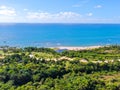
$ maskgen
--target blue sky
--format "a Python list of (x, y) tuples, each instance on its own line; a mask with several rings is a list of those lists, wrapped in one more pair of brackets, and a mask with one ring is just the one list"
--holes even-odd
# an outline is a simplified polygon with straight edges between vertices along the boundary
[(26, 23), (24, 22), (31, 23), (120, 23), (120, 0), (0, 0), (0, 22), (21, 22)]

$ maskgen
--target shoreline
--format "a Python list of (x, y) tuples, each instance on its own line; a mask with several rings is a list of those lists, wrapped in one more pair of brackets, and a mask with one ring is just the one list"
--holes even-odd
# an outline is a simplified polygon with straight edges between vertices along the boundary
[(67, 49), (68, 50), (77, 50), (75, 51), (80, 50), (87, 50), (94, 49), (102, 47), (105, 47), (103, 46), (84, 46), (86, 47), (82, 46), (84, 47), (80, 46), (61, 46), (57, 47), (53, 47), (53, 48), (57, 48), (59, 50)]
[[(50, 48), (55, 50), (76, 50), (77, 51), (77, 50), (92, 50), (92, 49), (101, 48), (101, 47), (109, 46), (109, 45), (104, 45), (104, 46), (97, 45), (97, 46), (55, 46), (55, 47), (37, 47), (37, 48)], [(1, 47), (3, 48), (4, 47), (8, 48), (8, 47), (11, 47), (11, 46), (0, 46), (0, 49), (1, 49)], [(15, 48), (25, 48), (25, 47), (17, 47), (17, 46), (14, 46)], [(32, 46), (28, 46), (28, 47), (32, 47)], [(33, 47), (34, 47), (34, 46)]]

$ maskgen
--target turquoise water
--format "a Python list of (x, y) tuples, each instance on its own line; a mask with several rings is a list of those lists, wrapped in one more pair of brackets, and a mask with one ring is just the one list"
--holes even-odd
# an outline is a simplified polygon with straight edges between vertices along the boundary
[(34, 46), (47, 47), (64, 46), (81, 46), (106, 45), (120, 44), (120, 24), (0, 24), (0, 46), (8, 45), (11, 46), (21, 46), (19, 47), (28, 46)]

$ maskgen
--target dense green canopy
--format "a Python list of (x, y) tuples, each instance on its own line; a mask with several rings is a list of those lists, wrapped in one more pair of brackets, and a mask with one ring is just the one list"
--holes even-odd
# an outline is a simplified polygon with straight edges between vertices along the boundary
[[(55, 50), (47, 48), (42, 48), (28, 47), (23, 49), (19, 48), (14, 48), (8, 47), (6, 48), (2, 47), (0, 51), (0, 62), (0, 90), (120, 90), (120, 60), (119, 62), (120, 56), (120, 46), (110, 46), (108, 47), (102, 47), (97, 49), (89, 50), (75, 51), (71, 51), (67, 50), (60, 53), (57, 53)], [(51, 58), (50, 61), (46, 60), (47, 58)], [(60, 59), (58, 59), (62, 57), (66, 57), (67, 58)], [(34, 55), (31, 58), (30, 55)], [(70, 59), (72, 60), (68, 60), (68, 58)], [(82, 61), (86, 60), (86, 62)], [(57, 60), (52, 60), (55, 59)]]

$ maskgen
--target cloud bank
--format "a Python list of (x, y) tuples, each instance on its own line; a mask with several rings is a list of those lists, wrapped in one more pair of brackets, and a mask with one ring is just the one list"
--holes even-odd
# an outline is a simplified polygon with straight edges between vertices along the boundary
[(16, 16), (16, 12), (14, 8), (10, 7), (8, 7), (3, 5), (1, 6), (0, 7), (0, 15), (9, 16)]
[(80, 14), (73, 12), (61, 12), (55, 13), (41, 12), (28, 12), (26, 17), (28, 18), (26, 19), (31, 19), (32, 21), (32, 19), (36, 20), (47, 21), (54, 21), (56, 22), (59, 21), (57, 22), (62, 21), (75, 20), (78, 18), (82, 17), (81, 16)]
[[(95, 17), (95, 12), (92, 11), (92, 12), (87, 11), (81, 14), (77, 12), (69, 11), (63, 11), (51, 13), (52, 12), (46, 12), (39, 10), (33, 10), (35, 11), (30, 10), (27, 8), (23, 8), (22, 10), (18, 10), (12, 7), (7, 6), (3, 5), (1, 5), (0, 8), (0, 22), (19, 22), (34, 23), (104, 23), (117, 22), (115, 23), (120, 22), (120, 18), (112, 18), (104, 19), (106, 18)], [(102, 5), (97, 5), (93, 8), (102, 8)], [(90, 13), (85, 13), (88, 12)], [(94, 18), (93, 16), (94, 14)]]

